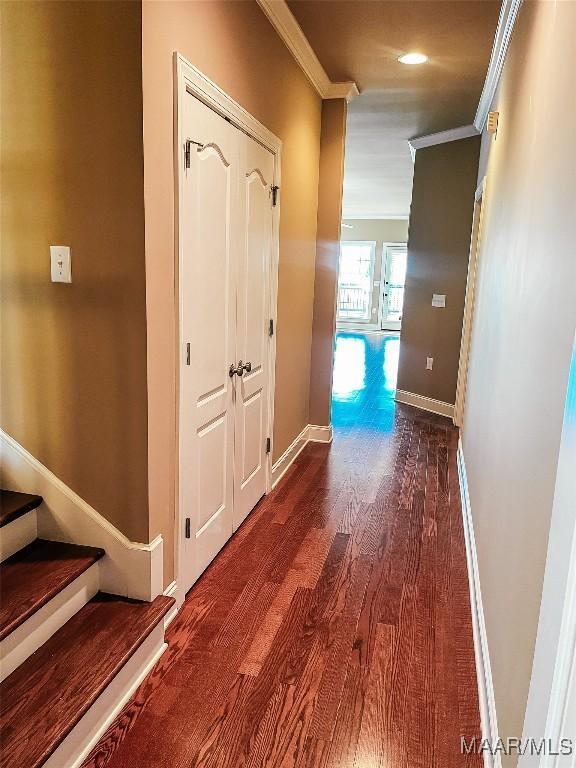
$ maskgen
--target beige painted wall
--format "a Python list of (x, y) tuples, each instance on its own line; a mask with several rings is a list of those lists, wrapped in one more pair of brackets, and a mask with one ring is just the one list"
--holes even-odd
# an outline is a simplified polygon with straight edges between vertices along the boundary
[(569, 370), (576, 323), (576, 253), (574, 243), (576, 164), (571, 150), (576, 112), (573, 81), (576, 64), (573, 31), (576, 27), (576, 3), (565, 2), (529, 2), (522, 6), (508, 55), (499, 96), (494, 106), (500, 113), (497, 139), (483, 138), (489, 145), (483, 236), (463, 440), (475, 530), (484, 609), (500, 730), (503, 737), (521, 735), (533, 658)]
[[(399, 389), (452, 404), (455, 399), (475, 191), (477, 180), (480, 139), (475, 137), (417, 150), (408, 242), (408, 260), (401, 337), (398, 382)], [(446, 308), (434, 308), (431, 304), (433, 293), (446, 294)], [(426, 371), (426, 357), (434, 357), (433, 371)]]
[[(147, 425), (141, 47), (141, 15), (138, 3), (1, 2), (2, 177), (1, 426), (76, 492), (133, 540), (147, 541)], [(67, 285), (50, 283), (49, 244), (71, 245), (73, 284)]]
[(408, 239), (408, 219), (343, 219), (343, 223), (352, 226), (352, 229), (345, 227), (342, 228), (341, 239), (346, 241), (363, 240), (375, 241), (379, 244), (386, 242), (406, 243)]
[(408, 219), (345, 219), (342, 224), (349, 224), (352, 228), (342, 226), (341, 241), (374, 241), (376, 245), (376, 254), (373, 281), (381, 284), (373, 287), (372, 306), (378, 309), (380, 300), (382, 273), (384, 243), (407, 243), (408, 237)]
[(311, 355), (310, 402), (310, 424), (328, 426), (331, 422), (331, 399), (336, 313), (336, 298), (338, 275), (343, 183), (347, 105), (344, 100), (331, 100), (323, 102), (322, 117), (316, 260), (314, 295), (313, 333)]
[(280, 202), (280, 248), (275, 419), (273, 454), (278, 457), (308, 422), (311, 336), (315, 261), (321, 100), (255, 2), (143, 2), (143, 67), (148, 347), (149, 412), (150, 436), (149, 451), (150, 537), (162, 532), (165, 540), (165, 581), (172, 579), (175, 473), (175, 351), (174, 234), (173, 97), (172, 52), (179, 51), (281, 139), (283, 144)]

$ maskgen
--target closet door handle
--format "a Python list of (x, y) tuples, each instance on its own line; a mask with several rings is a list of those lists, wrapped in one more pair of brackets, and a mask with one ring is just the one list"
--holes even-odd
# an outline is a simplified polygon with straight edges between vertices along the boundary
[(240, 360), (237, 367), (234, 367), (234, 364), (230, 365), (229, 372), (230, 379), (235, 375), (242, 377), (245, 372), (249, 373), (252, 369), (251, 362), (247, 362), (246, 364), (242, 364), (242, 360)]

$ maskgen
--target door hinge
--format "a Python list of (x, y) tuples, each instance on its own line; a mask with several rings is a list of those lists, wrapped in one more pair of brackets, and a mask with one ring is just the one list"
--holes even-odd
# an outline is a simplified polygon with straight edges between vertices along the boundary
[(276, 207), (277, 203), (279, 187), (278, 185), (273, 185), (271, 186), (272, 198), (272, 207)]
[(188, 516), (185, 520), (185, 538), (189, 539), (190, 537), (191, 539), (191, 532), (190, 519)]
[(271, 450), (271, 439), (269, 436), (266, 440), (266, 453), (269, 454)]
[(204, 148), (203, 144), (199, 142), (189, 139), (185, 140), (185, 168), (189, 169), (191, 165), (191, 146), (193, 145), (197, 147), (197, 152)]
[(189, 342), (186, 345), (186, 365), (190, 367), (191, 361), (191, 346)]
[(274, 332), (274, 320), (271, 318), (269, 321), (269, 336), (273, 336)]

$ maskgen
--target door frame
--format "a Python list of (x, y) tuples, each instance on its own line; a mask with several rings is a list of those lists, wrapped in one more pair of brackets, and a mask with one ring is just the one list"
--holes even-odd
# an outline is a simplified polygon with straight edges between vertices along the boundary
[(388, 331), (392, 332), (401, 330), (401, 325), (402, 321), (390, 321), (386, 322), (386, 327), (384, 327), (384, 288), (387, 284), (385, 278), (388, 277), (388, 261), (386, 251), (389, 246), (403, 246), (407, 248), (407, 242), (389, 241), (382, 242), (381, 263), (381, 274), (379, 300), (378, 319), (378, 326), (379, 330)]
[[(232, 124), (271, 152), (274, 157), (274, 185), (280, 187), (282, 141), (179, 53), (175, 52), (173, 56), (174, 116), (174, 129), (173, 142), (175, 177), (175, 264), (176, 322), (176, 437), (174, 546), (176, 593), (178, 606), (183, 602), (185, 595), (180, 593), (181, 575), (181, 550), (183, 523), (181, 519), (182, 502), (181, 473), (182, 440), (181, 419), (182, 412), (181, 393), (181, 379), (186, 351), (183, 343), (181, 323), (183, 299), (179, 277), (184, 256), (180, 222), (183, 218), (183, 186), (185, 174), (184, 161), (185, 142), (188, 137), (183, 133), (182, 107), (186, 93), (191, 94)], [(268, 370), (269, 381), (267, 410), (269, 434), (273, 443), (278, 279), (280, 200), (278, 195), (278, 202), (272, 209), (272, 248), (269, 279), (270, 291), (268, 308), (274, 331), (270, 338)], [(272, 448), (266, 458), (266, 494), (272, 489)]]
[(463, 321), (454, 412), (453, 421), (461, 430), (463, 426), (471, 342), (476, 295), (478, 273), (480, 258), (483, 213), (486, 191), (486, 177), (485, 175), (475, 191), (474, 207), (465, 298)]

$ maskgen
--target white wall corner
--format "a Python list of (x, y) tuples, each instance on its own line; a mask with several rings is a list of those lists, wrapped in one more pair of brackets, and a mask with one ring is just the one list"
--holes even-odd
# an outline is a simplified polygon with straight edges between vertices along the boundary
[(100, 588), (106, 592), (149, 601), (163, 592), (163, 540), (159, 535), (151, 543), (139, 543), (131, 541), (77, 494), (67, 486), (9, 435), (0, 428), (0, 447), (3, 481), (14, 490), (41, 495), (45, 501), (37, 510), (37, 535), (42, 538), (99, 547), (105, 550), (106, 556), (99, 562), (100, 576)]
[[(498, 740), (498, 729), (495, 700), (483, 606), (473, 521), (462, 441), (458, 440), (457, 461), (467, 561), (474, 646), (477, 676), (482, 736), (493, 746)], [(493, 755), (487, 750), (483, 752), (484, 768), (501, 768), (501, 758), (499, 752)]]

